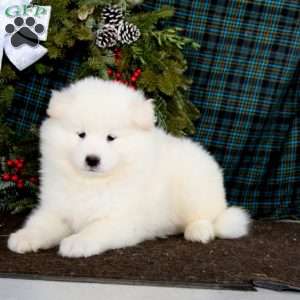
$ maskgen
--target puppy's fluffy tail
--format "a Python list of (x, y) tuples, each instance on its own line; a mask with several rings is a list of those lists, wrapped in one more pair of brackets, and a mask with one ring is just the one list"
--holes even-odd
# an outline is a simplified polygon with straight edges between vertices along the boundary
[(249, 228), (250, 222), (251, 224), (250, 218), (247, 212), (241, 208), (237, 207), (228, 207), (222, 214), (218, 216), (214, 224), (215, 235), (220, 238), (230, 239), (239, 238), (248, 234)]

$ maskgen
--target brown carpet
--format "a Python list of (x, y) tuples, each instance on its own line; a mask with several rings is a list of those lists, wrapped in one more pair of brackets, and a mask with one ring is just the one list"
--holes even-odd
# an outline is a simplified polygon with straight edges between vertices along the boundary
[(60, 280), (124, 283), (139, 284), (220, 288), (243, 289), (249, 289), (258, 286), (284, 290), (285, 289), (300, 290), (300, 224), (267, 222), (254, 222), (250, 236), (237, 240), (216, 240), (206, 245), (186, 241), (180, 236), (148, 241), (134, 247), (110, 251), (94, 257), (79, 259), (69, 259), (58, 256), (56, 249), (21, 255), (10, 252), (6, 247), (7, 235), (19, 227), (22, 222), (22, 218), (14, 216), (0, 218), (0, 277), (13, 277)]

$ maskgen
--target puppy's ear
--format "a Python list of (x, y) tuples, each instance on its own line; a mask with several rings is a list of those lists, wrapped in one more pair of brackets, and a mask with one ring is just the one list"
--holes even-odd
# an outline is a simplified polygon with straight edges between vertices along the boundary
[(133, 105), (134, 107), (132, 111), (133, 113), (133, 120), (134, 124), (142, 129), (147, 130), (149, 130), (155, 126), (155, 114), (154, 110), (153, 99), (149, 99), (145, 100), (138, 99)]
[(52, 92), (52, 96), (51, 96), (47, 111), (47, 115), (50, 117), (54, 118), (58, 118), (62, 115), (64, 110), (65, 110), (65, 105), (66, 107), (65, 101), (63, 98), (63, 92), (53, 90)]

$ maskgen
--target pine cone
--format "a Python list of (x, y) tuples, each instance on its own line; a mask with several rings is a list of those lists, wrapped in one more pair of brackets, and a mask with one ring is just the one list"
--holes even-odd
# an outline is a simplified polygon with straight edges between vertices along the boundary
[(140, 31), (136, 25), (128, 23), (129, 22), (124, 22), (119, 26), (118, 33), (118, 38), (121, 43), (126, 44), (132, 44), (130, 43), (137, 41), (140, 36)]
[(121, 22), (123, 18), (123, 14), (121, 8), (116, 5), (112, 6), (106, 6), (102, 11), (102, 18), (105, 24), (116, 26)]
[(117, 43), (117, 38), (118, 34), (117, 29), (109, 25), (104, 25), (102, 28), (97, 30), (96, 35), (96, 45), (101, 48), (109, 48), (115, 46)]

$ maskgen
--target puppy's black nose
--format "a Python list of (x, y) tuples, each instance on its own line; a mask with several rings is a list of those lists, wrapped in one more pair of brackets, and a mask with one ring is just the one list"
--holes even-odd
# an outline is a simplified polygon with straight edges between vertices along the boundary
[(99, 165), (100, 163), (100, 158), (98, 156), (92, 155), (88, 155), (85, 160), (87, 165), (91, 167), (95, 167)]

